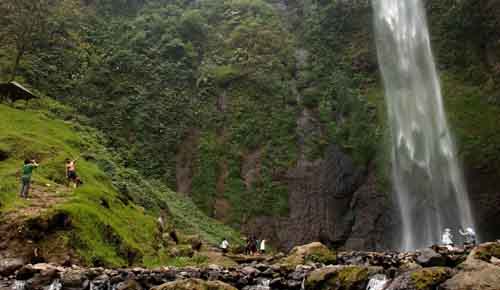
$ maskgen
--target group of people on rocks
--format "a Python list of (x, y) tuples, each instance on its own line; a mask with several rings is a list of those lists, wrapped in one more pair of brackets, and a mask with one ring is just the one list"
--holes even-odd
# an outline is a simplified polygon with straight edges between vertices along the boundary
[[(251, 255), (264, 254), (266, 253), (267, 241), (264, 239), (259, 240), (254, 236), (250, 236), (247, 240), (245, 247), (245, 252), (243, 252), (247, 255)], [(229, 249), (230, 245), (227, 239), (225, 238), (224, 238), (219, 246), (223, 253), (225, 254), (229, 252)]]
[[(461, 236), (463, 236), (464, 240), (464, 246), (467, 247), (475, 246), (477, 241), (476, 240), (476, 234), (474, 230), (470, 227), (466, 227), (465, 232), (461, 227), (458, 231)], [(453, 249), (455, 245), (453, 241), (454, 236), (451, 232), (451, 229), (445, 227), (442, 237), (441, 241), (443, 245), (445, 245), (448, 249), (452, 250)]]
[[(20, 197), (26, 199), (29, 197), (29, 192), (31, 184), (31, 180), (34, 170), (40, 166), (35, 159), (26, 159), (22, 167), (20, 172), (21, 176), (21, 184)], [(68, 157), (65, 161), (65, 173), (67, 180), (67, 185), (76, 188), (84, 183), (77, 174), (76, 171), (76, 162), (79, 158), (71, 160)]]
[(256, 239), (258, 238), (252, 235), (247, 240), (247, 242), (245, 248), (245, 254), (248, 255), (265, 254), (266, 250), (266, 240), (264, 239)]

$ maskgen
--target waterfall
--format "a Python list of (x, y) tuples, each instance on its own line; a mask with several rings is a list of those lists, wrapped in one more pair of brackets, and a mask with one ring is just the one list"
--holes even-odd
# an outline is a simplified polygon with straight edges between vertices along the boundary
[(14, 284), (12, 288), (14, 290), (25, 290), (26, 288), (26, 281), (22, 280), (15, 280)]
[(391, 135), (392, 177), (402, 219), (402, 236), (398, 246), (405, 251), (429, 246), (440, 242), (440, 235), (444, 228), (450, 228), (454, 231), (461, 227), (472, 227), (473, 221), (467, 193), (452, 137), (447, 122), (442, 99), (441, 89), (433, 57), (424, 7), (421, 0), (371, 0), (373, 4), (378, 60), (383, 80)]
[(381, 274), (376, 274), (378, 275), (375, 275), (370, 279), (368, 284), (366, 290), (384, 290), (387, 285), (389, 281), (385, 275)]
[(59, 279), (57, 279), (53, 281), (49, 287), (48, 290), (60, 290), (62, 289), (62, 285)]
[(262, 279), (260, 280), (259, 280), (257, 285), (253, 286), (247, 286), (243, 289), (246, 290), (269, 290), (271, 289), (269, 285), (270, 285), (270, 280), (268, 279)]

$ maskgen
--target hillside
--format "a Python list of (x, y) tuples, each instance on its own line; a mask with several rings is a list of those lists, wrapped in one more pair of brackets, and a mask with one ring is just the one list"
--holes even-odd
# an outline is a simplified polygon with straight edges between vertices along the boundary
[[(191, 264), (204, 263), (208, 258), (200, 254), (192, 258), (177, 253), (178, 258), (169, 254), (172, 248), (190, 248), (189, 240), (197, 237), (205, 242), (206, 246), (215, 245), (224, 237), (231, 238), (236, 244), (239, 236), (232, 230), (206, 217), (187, 199), (163, 186), (148, 182), (133, 170), (125, 169), (116, 163), (117, 159), (100, 144), (101, 138), (95, 130), (77, 124), (74, 112), (52, 101), (44, 100), (29, 105), (27, 110), (22, 103), (19, 109), (0, 104), (0, 180), (1, 228), (2, 232), (0, 253), (2, 257), (20, 257), (51, 262), (114, 266), (139, 265)], [(34, 173), (30, 199), (25, 200), (18, 198), (19, 182), (15, 175), (25, 158), (36, 158), (41, 165)], [(80, 157), (78, 161), (78, 171), (85, 184), (75, 190), (65, 185), (64, 159)], [(176, 229), (182, 244), (177, 246), (167, 237), (161, 237), (156, 220), (161, 211), (165, 217), (168, 231)], [(66, 116), (67, 121), (57, 118), (56, 114)]]

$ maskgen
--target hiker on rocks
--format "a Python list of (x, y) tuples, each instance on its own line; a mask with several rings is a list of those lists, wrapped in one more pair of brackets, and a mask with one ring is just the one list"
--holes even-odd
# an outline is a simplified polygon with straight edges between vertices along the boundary
[(224, 238), (220, 245), (220, 247), (222, 250), (223, 254), (224, 254), (228, 253), (229, 247), (229, 243), (226, 238)]
[(443, 233), (442, 236), (442, 244), (446, 246), (449, 250), (453, 249), (454, 244), (452, 238), (453, 240), (453, 235), (451, 234), (451, 230), (448, 228), (446, 228)]
[(250, 236), (247, 240), (247, 241), (245, 249), (245, 254), (248, 255), (253, 255), (257, 250), (257, 242), (255, 237), (254, 236)]
[(470, 227), (469, 227), (464, 231), (461, 229), (459, 229), (459, 232), (464, 238), (465, 239), (464, 244), (465, 247), (471, 246), (475, 246), (476, 244), (476, 234), (474, 230)]
[(247, 237), (245, 247), (245, 255), (249, 255), (250, 253), (250, 238)]
[(76, 188), (82, 184), (84, 184), (83, 183), (76, 173), (76, 163), (77, 159), (73, 160), (70, 160), (69, 158), (67, 159), (66, 160), (66, 174), (68, 181), (68, 185), (70, 185), (73, 183), (74, 188)]
[(261, 254), (265, 254), (266, 250), (266, 240), (264, 239), (263, 238), (260, 242), (259, 247), (259, 251)]
[(33, 170), (39, 166), (35, 160), (32, 160), (26, 159), (23, 166), (21, 170), (22, 175), (21, 176), (21, 187), (20, 196), (23, 198), (28, 199), (28, 197)]
[(250, 239), (250, 245), (249, 243), (250, 251), (250, 255), (252, 255), (256, 254), (258, 249), (257, 250), (258, 245), (257, 242), (257, 238), (254, 236), (253, 235)]

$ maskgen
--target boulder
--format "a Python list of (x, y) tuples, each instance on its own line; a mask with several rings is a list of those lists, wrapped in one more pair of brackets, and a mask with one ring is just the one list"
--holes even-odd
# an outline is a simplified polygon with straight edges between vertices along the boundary
[(257, 269), (253, 267), (247, 266), (243, 268), (242, 267), (241, 272), (244, 273), (246, 275), (253, 276), (251, 275), (255, 275), (261, 272)]
[(289, 255), (282, 260), (283, 263), (290, 266), (291, 268), (295, 268), (295, 266), (310, 263), (308, 262), (313, 262), (325, 264), (336, 264), (336, 254), (324, 245), (318, 242), (314, 242), (309, 244), (295, 247), (292, 250)]
[(306, 289), (315, 290), (362, 290), (366, 289), (370, 276), (381, 273), (384, 269), (381, 267), (347, 266), (328, 266), (315, 270), (308, 274), (305, 285), (306, 285)]
[(5, 277), (13, 274), (25, 264), (25, 260), (21, 258), (6, 258), (0, 260), (0, 275)]
[(110, 280), (109, 276), (105, 274), (103, 274), (99, 276), (92, 281), (91, 282), (90, 286), (92, 290), (109, 290), (109, 286)]
[(445, 290), (466, 290), (470, 289), (479, 290), (496, 290), (500, 289), (500, 266), (490, 263), (493, 257), (500, 253), (496, 252), (498, 243), (488, 243), (479, 246), (472, 251), (467, 258), (466, 261), (459, 265), (459, 272), (440, 286)]
[[(30, 281), (30, 289), (43, 289), (49, 285), (53, 283), (60, 283), (59, 277), (59, 273), (55, 270), (54, 269), (50, 270), (47, 270), (40, 273), (35, 274), (35, 275)], [(56, 288), (51, 288), (54, 289), (58, 289)]]
[(133, 279), (128, 279), (128, 280), (118, 283), (116, 287), (116, 290), (143, 290), (143, 288), (138, 282)]
[(86, 280), (86, 276), (84, 272), (82, 270), (78, 269), (71, 269), (62, 273), (61, 278), (61, 282), (64, 288), (78, 288), (82, 287), (82, 286)]
[(405, 273), (395, 278), (387, 288), (386, 290), (431, 290), (436, 289), (436, 287), (452, 276), (453, 272), (450, 268), (442, 267), (430, 267), (428, 268), (424, 268)]
[(478, 246), (471, 252), (474, 253), (474, 258), (482, 260), (488, 262), (493, 258), (495, 258), (500, 259), (500, 242), (492, 242), (488, 243), (485, 243)]
[(405, 262), (400, 265), (399, 270), (401, 272), (409, 272), (417, 270), (423, 268), (420, 265), (412, 261), (408, 261), (410, 262)]
[(425, 248), (427, 249), (420, 250), (416, 260), (418, 264), (419, 264), (424, 267), (445, 266), (446, 264), (446, 258), (432, 249), (430, 248)]
[(153, 288), (150, 290), (238, 290), (231, 285), (218, 281), (205, 281), (198, 279), (185, 279), (169, 282)]
[(171, 257), (193, 257), (194, 253), (194, 251), (191, 246), (187, 245), (179, 245), (170, 249), (169, 253)]

